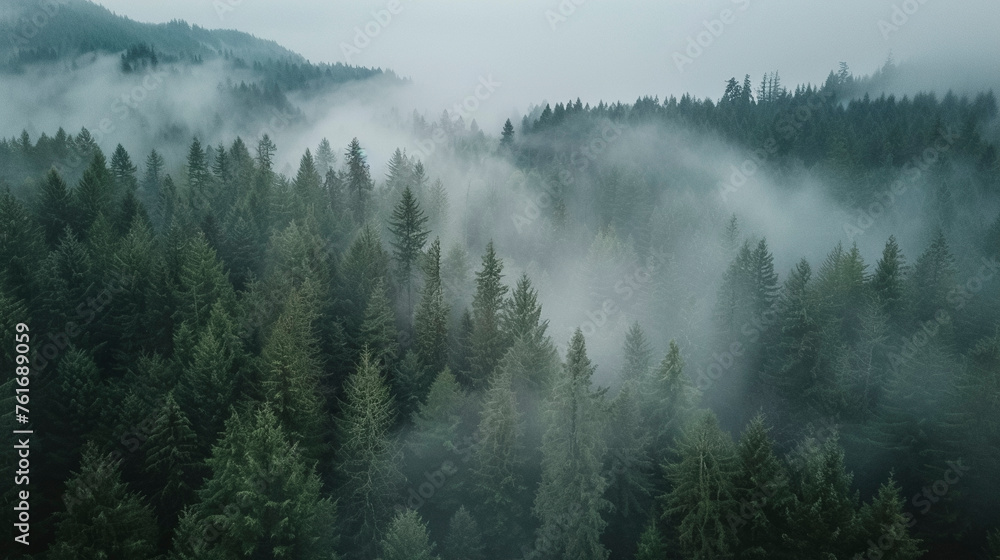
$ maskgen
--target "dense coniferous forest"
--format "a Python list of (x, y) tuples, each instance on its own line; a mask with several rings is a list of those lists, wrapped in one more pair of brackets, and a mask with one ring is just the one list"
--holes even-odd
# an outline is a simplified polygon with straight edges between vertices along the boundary
[[(224, 132), (146, 138), (142, 153), (113, 135), (60, 129), (0, 139), (0, 299), (3, 367), (14, 364), (17, 323), (30, 326), (31, 557), (152, 559), (335, 558), (348, 560), (629, 559), (1000, 559), (1000, 136), (994, 93), (898, 96), (879, 91), (898, 68), (891, 61), (873, 76), (857, 77), (844, 64), (821, 85), (783, 86), (778, 73), (727, 81), (716, 99), (643, 97), (632, 103), (545, 102), (493, 132), (454, 114), (393, 116), (407, 140), (379, 167), (371, 164), (364, 130), (339, 147), (320, 135), (301, 153), (289, 153), (271, 135), (226, 137)], [(313, 65), (253, 41), (268, 57), (211, 51), (226, 63), (252, 69), (260, 82), (230, 87), (235, 96), (296, 110), (285, 94), (381, 74), (367, 69)], [(189, 67), (210, 54), (177, 44), (210, 32), (178, 22), (156, 32), (124, 19), (128, 35), (111, 34), (91, 49), (111, 55), (122, 75), (165, 65)], [(752, 201), (770, 197), (816, 204), (832, 223), (807, 213), (776, 240)], [(12, 58), (4, 73), (67, 58), (68, 43), (46, 40)], [(0, 490), (6, 513), (19, 504), (15, 448), (6, 447)], [(0, 391), (5, 426), (16, 426), (17, 377), (3, 376)], [(802, 225), (836, 228), (825, 247)], [(0, 549), (21, 555), (12, 526)], [(45, 33), (76, 40), (54, 23)]]

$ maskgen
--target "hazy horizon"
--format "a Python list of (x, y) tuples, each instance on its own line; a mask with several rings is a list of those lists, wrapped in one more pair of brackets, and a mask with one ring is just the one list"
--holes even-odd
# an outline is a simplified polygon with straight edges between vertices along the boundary
[[(141, 22), (163, 23), (178, 18), (206, 28), (236, 29), (275, 41), (314, 62), (341, 63), (390, 69), (414, 82), (446, 106), (467, 96), (483, 76), (504, 84), (485, 113), (527, 112), (528, 105), (582, 98), (585, 102), (632, 101), (641, 96), (691, 95), (719, 99), (729, 77), (749, 74), (755, 85), (764, 73), (779, 71), (785, 85), (821, 84), (840, 62), (847, 62), (855, 75), (871, 74), (889, 58), (927, 67), (926, 81), (916, 87), (963, 87), (949, 67), (990, 69), (988, 51), (995, 41), (989, 30), (1000, 26), (998, 2), (977, 0), (957, 6), (934, 0), (822, 3), (785, 0), (765, 4), (756, 0), (715, 0), (711, 2), (634, 2), (625, 10), (621, 5), (594, 0), (536, 0), (511, 4), (479, 2), (412, 5), (405, 0), (395, 3), (384, 0), (317, 6), (305, 0), (273, 2), (183, 0), (166, 4), (139, 4), (122, 0), (99, 0), (100, 4), (116, 13)], [(962, 76), (972, 90), (994, 85), (987, 72), (965, 72)], [(367, 25), (377, 32), (367, 45), (345, 55), (344, 44), (354, 47), (358, 31)], [(387, 13), (390, 5), (397, 6), (386, 24), (375, 24), (375, 12)], [(688, 50), (690, 40), (700, 40), (706, 47)], [(730, 10), (729, 23), (722, 22), (723, 10)]]

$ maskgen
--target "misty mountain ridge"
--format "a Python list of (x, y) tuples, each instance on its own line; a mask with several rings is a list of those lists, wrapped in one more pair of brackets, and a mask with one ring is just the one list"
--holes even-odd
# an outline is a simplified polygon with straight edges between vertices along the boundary
[(115, 14), (103, 7), (86, 0), (33, 0), (0, 11), (0, 73), (22, 73), (44, 63), (62, 63), (64, 67), (77, 68), (81, 62), (102, 55), (121, 55), (125, 71), (138, 59), (152, 59), (152, 63), (173, 63), (199, 64), (222, 59), (230, 70), (249, 70), (254, 78), (267, 82), (277, 82), (285, 91), (327, 87), (340, 83), (383, 75), (383, 70), (335, 64), (312, 64), (300, 55), (270, 40), (262, 39), (241, 31), (222, 29), (211, 30), (179, 20), (161, 24), (141, 23)]

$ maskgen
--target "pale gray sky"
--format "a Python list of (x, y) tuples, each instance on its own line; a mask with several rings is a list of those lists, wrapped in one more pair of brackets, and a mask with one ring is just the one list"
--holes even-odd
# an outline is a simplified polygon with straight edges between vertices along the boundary
[[(690, 93), (718, 98), (728, 77), (750, 74), (756, 86), (763, 72), (779, 70), (786, 85), (821, 81), (844, 60), (858, 73), (868, 73), (881, 65), (891, 51), (897, 60), (933, 60), (940, 68), (990, 64), (1000, 56), (995, 30), (1000, 27), (1000, 1), (992, 0), (710, 0), (615, 1), (611, 0), (501, 0), (424, 1), (398, 0), (399, 10), (385, 26), (374, 23), (373, 11), (386, 10), (391, 0), (373, 0), (322, 2), (314, 0), (179, 0), (141, 3), (130, 0), (98, 0), (109, 9), (138, 21), (164, 22), (177, 17), (208, 28), (234, 28), (276, 41), (314, 61), (346, 62), (341, 43), (353, 44), (357, 27), (378, 31), (368, 45), (349, 58), (352, 64), (390, 68), (434, 91), (445, 104), (472, 94), (480, 76), (491, 76), (503, 84), (497, 96), (501, 102), (524, 109), (529, 102), (565, 100), (579, 96), (586, 100), (633, 100), (638, 96)], [(697, 41), (700, 32), (703, 49), (679, 70), (674, 54), (686, 56), (689, 39)], [(730, 10), (726, 23), (720, 23), (724, 10)], [(880, 21), (899, 26), (880, 28)]]

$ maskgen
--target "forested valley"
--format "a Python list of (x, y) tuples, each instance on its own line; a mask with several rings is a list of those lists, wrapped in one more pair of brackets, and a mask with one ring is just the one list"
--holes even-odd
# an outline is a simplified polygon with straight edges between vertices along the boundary
[[(783, 86), (778, 73), (721, 82), (719, 98), (643, 97), (632, 103), (543, 102), (496, 130), (482, 130), (470, 116), (394, 111), (383, 126), (399, 132), (398, 148), (373, 164), (364, 126), (342, 143), (331, 142), (293, 107), (296, 88), (366, 78), (383, 71), (252, 63), (256, 82), (219, 90), (298, 115), (276, 129), (255, 120), (259, 107), (218, 110), (247, 123), (242, 135), (212, 125), (162, 128), (141, 138), (59, 128), (0, 139), (0, 306), (3, 367), (14, 363), (15, 324), (30, 325), (32, 558), (449, 560), (526, 559), (1000, 559), (1000, 134), (994, 93), (895, 95), (882, 89), (900, 69), (891, 61), (872, 76), (854, 76), (844, 64), (821, 85)], [(150, 64), (205, 64), (135, 42), (113, 70), (124, 75)], [(8, 513), (18, 502), (16, 449), (6, 446), (1, 489)], [(0, 395), (6, 426), (15, 426), (16, 378), (4, 375)], [(11, 61), (7, 77), (64, 55), (54, 49)], [(308, 149), (293, 151), (278, 143), (294, 132)]]

